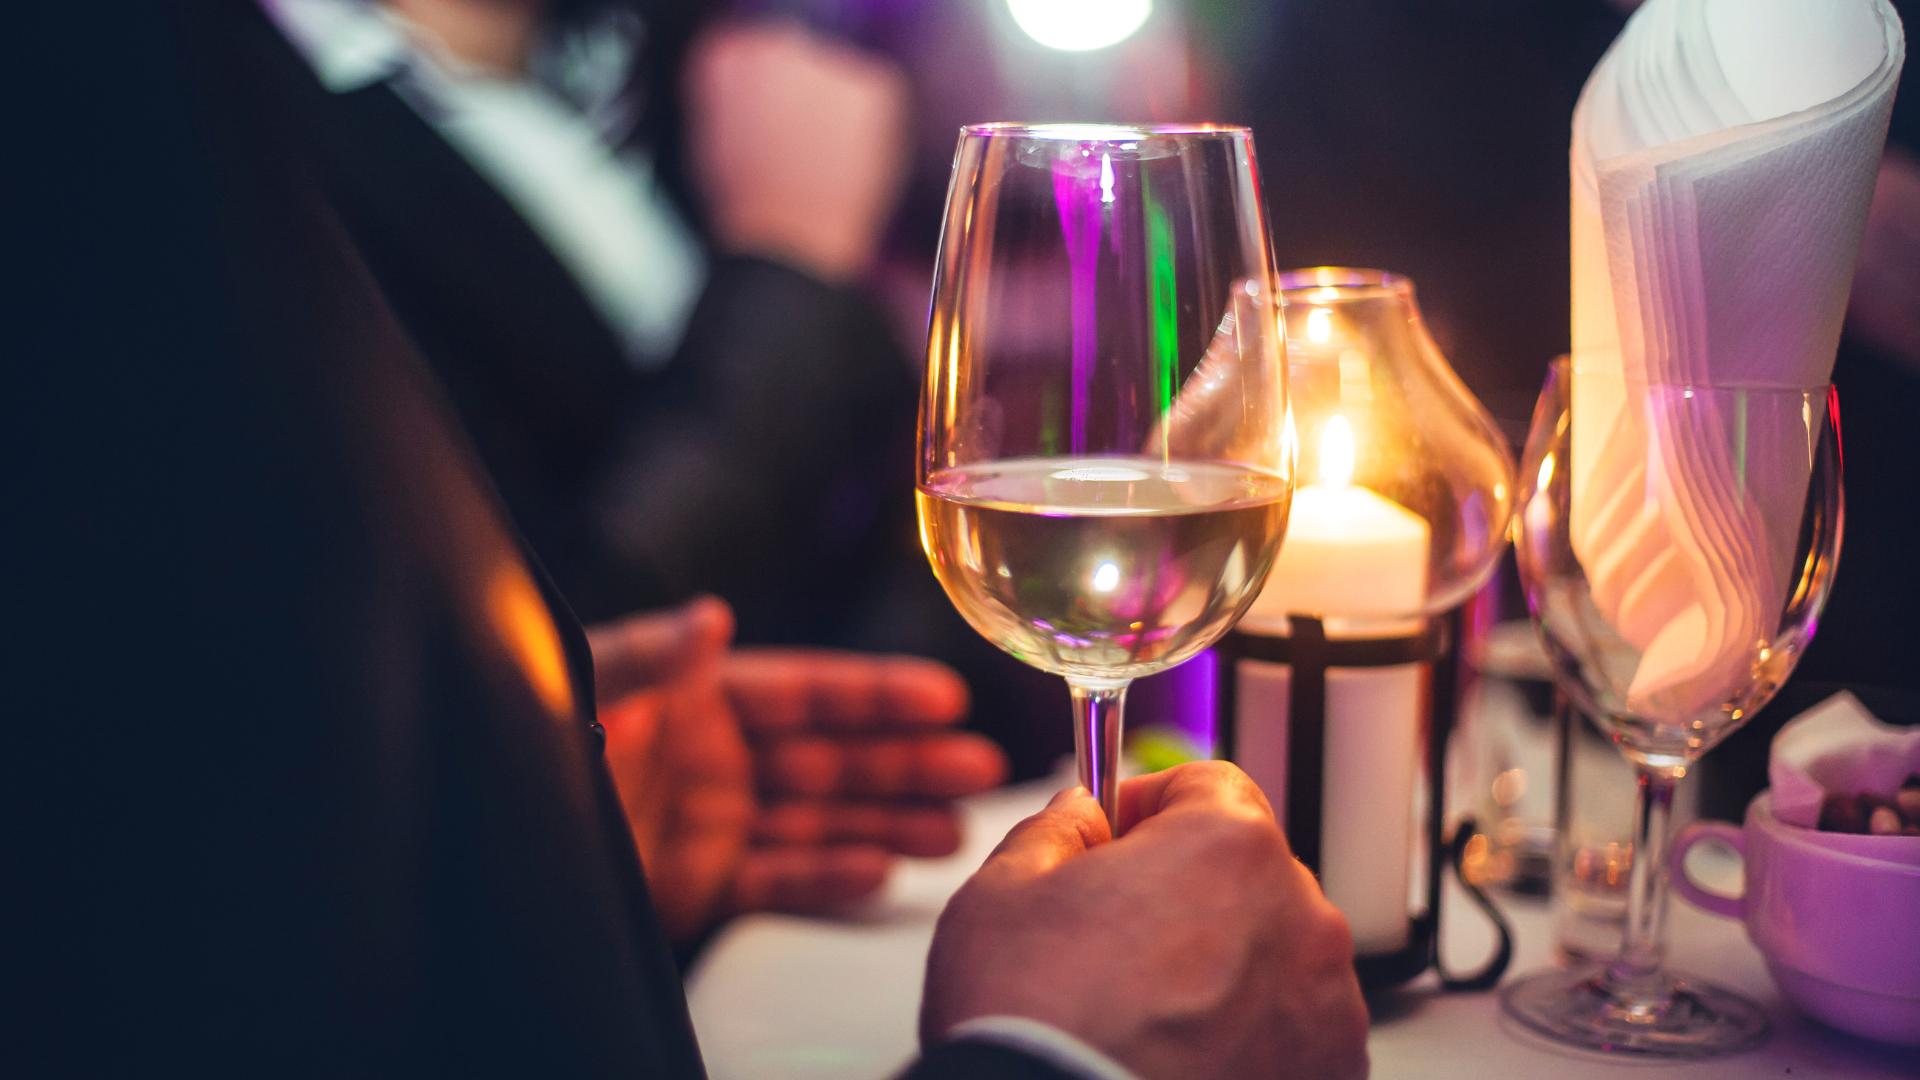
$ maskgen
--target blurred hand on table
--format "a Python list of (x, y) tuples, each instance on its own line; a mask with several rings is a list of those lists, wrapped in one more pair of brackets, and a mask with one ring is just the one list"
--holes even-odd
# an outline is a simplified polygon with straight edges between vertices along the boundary
[(957, 848), (960, 832), (948, 800), (992, 787), (1004, 780), (1005, 759), (988, 739), (952, 730), (967, 705), (965, 685), (947, 667), (918, 658), (797, 649), (729, 649), (732, 618), (724, 603), (708, 597), (669, 612), (639, 615), (590, 630), (600, 717), (607, 733), (606, 757), (642, 857), (663, 925), (682, 941), (722, 918), (751, 911), (825, 912), (877, 891), (896, 855), (941, 856)]
[(1354, 971), (1348, 925), (1290, 851), (1262, 792), (1236, 767), (1223, 762), (1198, 762), (1124, 782), (1119, 793), (1122, 836), (1113, 841), (1101, 810), (1082, 788), (1069, 789), (1015, 828), (941, 914), (929, 959), (921, 1020), (922, 1042), (936, 1044), (963, 1021), (992, 1015), (1039, 1020), (1080, 1039), (1143, 1077), (1352, 1077), (1366, 1074), (1367, 1013)]

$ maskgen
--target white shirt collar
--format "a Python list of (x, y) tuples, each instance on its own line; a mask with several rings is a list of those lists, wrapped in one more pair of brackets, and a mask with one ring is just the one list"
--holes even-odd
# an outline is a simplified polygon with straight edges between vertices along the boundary
[[(429, 108), (445, 102), (448, 84), (501, 78), (452, 56), (402, 16), (375, 0), (259, 0), (261, 5), (331, 93), (347, 93), (387, 80), (402, 79), (409, 83), (416, 107)], [(598, 18), (541, 42), (530, 60), (528, 79), (573, 105), (610, 146), (623, 141), (638, 118), (639, 104), (630, 84), (646, 31), (636, 12), (615, 5)]]
[(416, 27), (374, 0), (258, 0), (329, 91), (342, 94), (385, 82), (513, 205), (575, 278), (591, 302), (627, 345), (631, 359), (645, 369), (669, 358), (705, 282), (705, 262), (697, 240), (656, 178), (645, 149), (624, 144), (635, 111), (626, 87), (643, 29), (629, 12), (610, 7), (609, 17), (544, 41), (525, 76), (484, 72), (448, 54)]
[(329, 92), (347, 93), (390, 78), (408, 67), (416, 48), (403, 22), (382, 5), (351, 0), (260, 0), (264, 9), (312, 68)]

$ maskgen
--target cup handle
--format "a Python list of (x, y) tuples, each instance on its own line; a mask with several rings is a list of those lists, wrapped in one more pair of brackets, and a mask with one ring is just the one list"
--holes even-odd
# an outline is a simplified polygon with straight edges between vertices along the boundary
[(1745, 859), (1744, 832), (1742, 827), (1728, 822), (1700, 821), (1689, 824), (1680, 832), (1672, 848), (1669, 861), (1669, 875), (1673, 889), (1700, 909), (1731, 919), (1742, 919), (1744, 914), (1744, 895), (1731, 896), (1704, 888), (1691, 879), (1686, 868), (1686, 856), (1696, 844), (1708, 841), (1717, 841), (1731, 847)]

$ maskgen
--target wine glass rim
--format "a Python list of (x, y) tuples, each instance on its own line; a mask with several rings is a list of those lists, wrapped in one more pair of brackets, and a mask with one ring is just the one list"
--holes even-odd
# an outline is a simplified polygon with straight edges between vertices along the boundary
[(1577, 373), (1603, 376), (1632, 387), (1666, 391), (1712, 394), (1773, 394), (1816, 397), (1825, 397), (1833, 390), (1833, 383), (1800, 384), (1784, 381), (1771, 381), (1756, 377), (1746, 377), (1723, 380), (1678, 378), (1649, 378), (1639, 374), (1576, 362), (1570, 355), (1563, 354), (1550, 362), (1550, 370), (1563, 379)]
[(1048, 122), (993, 121), (962, 125), (962, 137), (1009, 137), (1035, 140), (1082, 143), (1125, 142), (1143, 138), (1171, 136), (1251, 138), (1251, 130), (1248, 126), (1207, 122), (1180, 122), (1156, 123), (1052, 121)]
[(1282, 294), (1291, 298), (1306, 293), (1306, 299), (1324, 302), (1372, 298), (1388, 295), (1411, 294), (1415, 285), (1410, 278), (1397, 272), (1374, 268), (1329, 265), (1290, 269), (1274, 274), (1275, 285)]

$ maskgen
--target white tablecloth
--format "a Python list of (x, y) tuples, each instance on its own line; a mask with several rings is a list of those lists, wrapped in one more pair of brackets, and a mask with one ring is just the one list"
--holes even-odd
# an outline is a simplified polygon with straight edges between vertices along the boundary
[[(935, 919), (946, 899), (1016, 821), (1042, 806), (1058, 784), (1012, 786), (966, 802), (967, 842), (958, 854), (943, 860), (911, 860), (901, 866), (881, 898), (855, 917), (831, 920), (759, 915), (735, 921), (713, 941), (687, 979), (692, 1016), (714, 1080), (863, 1080), (891, 1075), (912, 1058), (924, 960)], [(1767, 1007), (1773, 1031), (1759, 1049), (1724, 1058), (1680, 1063), (1606, 1057), (1549, 1044), (1503, 1017), (1495, 993), (1440, 993), (1431, 976), (1375, 1003), (1370, 1047), (1374, 1077), (1482, 1080), (1541, 1077), (1559, 1080), (1619, 1073), (1647, 1079), (1790, 1076), (1796, 1078), (1920, 1078), (1920, 1055), (1870, 1044), (1802, 1019), (1781, 999), (1739, 925), (1700, 913), (1676, 898), (1669, 922), (1672, 965), (1741, 990)], [(1547, 910), (1539, 901), (1501, 898), (1518, 940), (1511, 976), (1551, 963)], [(1443, 943), (1456, 968), (1471, 968), (1492, 941), (1481, 915), (1458, 897), (1449, 899)]]

